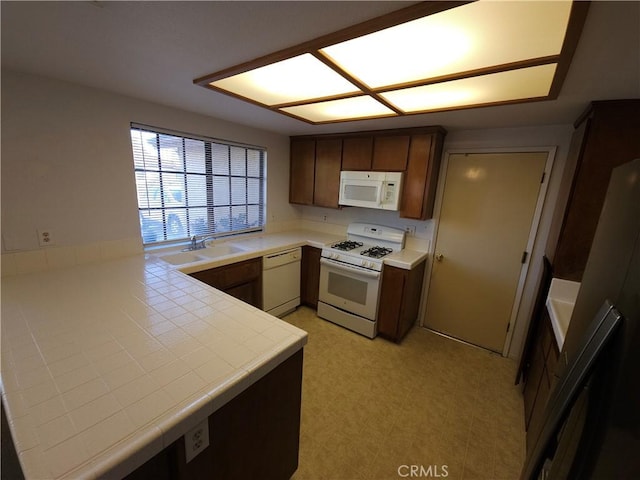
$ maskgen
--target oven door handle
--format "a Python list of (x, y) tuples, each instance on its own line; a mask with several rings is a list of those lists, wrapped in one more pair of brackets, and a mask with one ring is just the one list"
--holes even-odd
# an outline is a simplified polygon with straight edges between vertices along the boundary
[(380, 272), (373, 270), (367, 270), (369, 269), (353, 266), (340, 262), (325, 258), (321, 258), (320, 261), (321, 263), (330, 267), (334, 267), (335, 269), (349, 271), (355, 274), (372, 278), (376, 278), (376, 279), (380, 277)]

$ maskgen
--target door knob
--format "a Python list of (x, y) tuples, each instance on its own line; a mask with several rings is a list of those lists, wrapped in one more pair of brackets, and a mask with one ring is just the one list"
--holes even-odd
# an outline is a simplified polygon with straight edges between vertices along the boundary
[(443, 255), (441, 254), (436, 254), (435, 257), (436, 261), (441, 262), (443, 259)]

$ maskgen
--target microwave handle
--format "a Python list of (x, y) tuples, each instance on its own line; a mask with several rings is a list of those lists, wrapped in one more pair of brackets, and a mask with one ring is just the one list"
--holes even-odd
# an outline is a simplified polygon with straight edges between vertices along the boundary
[(387, 182), (383, 181), (381, 187), (378, 191), (378, 195), (377, 204), (381, 206), (383, 202), (383, 198), (386, 196)]

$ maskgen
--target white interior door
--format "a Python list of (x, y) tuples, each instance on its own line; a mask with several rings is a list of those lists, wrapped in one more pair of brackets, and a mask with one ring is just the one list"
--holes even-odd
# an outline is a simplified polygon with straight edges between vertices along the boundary
[(541, 185), (541, 180), (549, 153), (545, 152), (454, 154), (449, 156), (441, 207), (424, 324), (428, 328), (494, 351), (502, 353), (522, 268), (522, 255), (526, 251)]

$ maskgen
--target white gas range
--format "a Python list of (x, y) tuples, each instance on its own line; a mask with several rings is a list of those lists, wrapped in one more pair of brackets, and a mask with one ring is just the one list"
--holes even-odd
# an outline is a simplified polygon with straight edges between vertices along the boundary
[(384, 257), (392, 253), (404, 249), (405, 232), (399, 229), (377, 225), (361, 223), (351, 223), (347, 230), (347, 238), (322, 249), (321, 257), (320, 287), (318, 309), (318, 316), (345, 327), (373, 339), (377, 333), (377, 313), (381, 274)]

